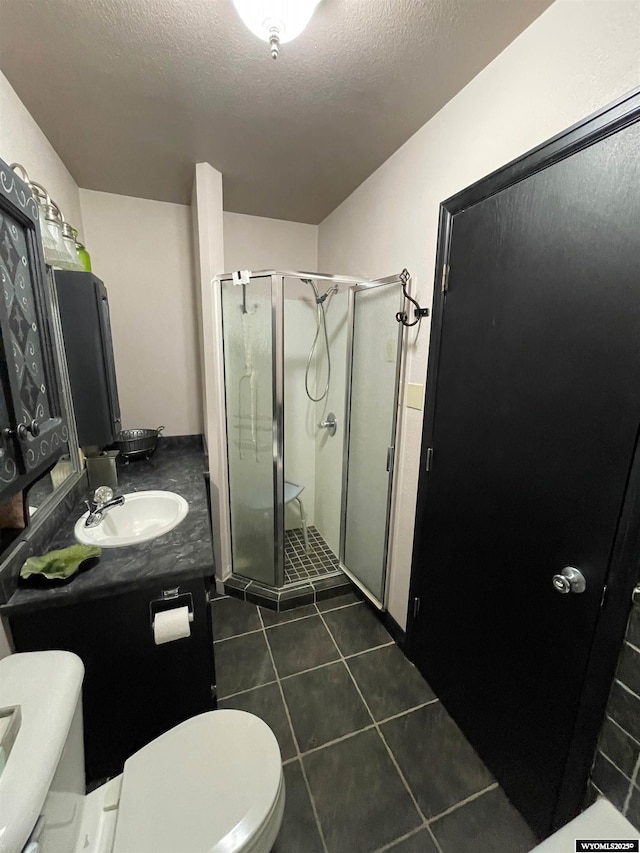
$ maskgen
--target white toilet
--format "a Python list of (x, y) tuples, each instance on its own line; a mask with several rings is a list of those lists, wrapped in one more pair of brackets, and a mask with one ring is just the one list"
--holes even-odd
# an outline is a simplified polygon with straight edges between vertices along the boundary
[(19, 727), (12, 746), (10, 736), (0, 737), (6, 753), (4, 770), (0, 755), (0, 853), (242, 853), (269, 853), (282, 823), (285, 795), (280, 752), (274, 735), (262, 720), (246, 712), (227, 710), (209, 712), (187, 720), (145, 746), (126, 761), (123, 773), (85, 796), (81, 692), (84, 668), (78, 656), (60, 650), (11, 655), (0, 662), (0, 712), (12, 706), (21, 709), (14, 716)]

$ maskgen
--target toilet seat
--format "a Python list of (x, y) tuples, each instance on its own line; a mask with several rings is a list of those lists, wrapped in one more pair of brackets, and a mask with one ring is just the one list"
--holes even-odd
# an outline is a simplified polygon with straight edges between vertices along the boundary
[(231, 710), (221, 710), (202, 714), (184, 722), (162, 735), (130, 757), (124, 765), (113, 853), (227, 853), (262, 849), (261, 839), (267, 839), (263, 849), (269, 850), (280, 824), (284, 802), (284, 787), (280, 752), (274, 735), (262, 720), (246, 712)]

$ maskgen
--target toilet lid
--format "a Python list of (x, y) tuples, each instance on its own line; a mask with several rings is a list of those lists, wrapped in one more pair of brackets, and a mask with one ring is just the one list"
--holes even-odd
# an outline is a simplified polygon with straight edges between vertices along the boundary
[(113, 851), (119, 853), (227, 853), (238, 849), (258, 831), (271, 814), (278, 794), (282, 772), (279, 748), (272, 730), (260, 719), (243, 711), (221, 710), (201, 714), (178, 725), (130, 757), (125, 763)]

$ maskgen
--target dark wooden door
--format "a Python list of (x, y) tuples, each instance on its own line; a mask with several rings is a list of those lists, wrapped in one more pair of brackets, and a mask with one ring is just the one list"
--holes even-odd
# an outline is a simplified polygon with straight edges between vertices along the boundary
[[(447, 294), (442, 298), (440, 334), (435, 336), (431, 354), (438, 368), (430, 373), (424, 455), (431, 446), (430, 471), (421, 476), (412, 590), (421, 605), (410, 631), (414, 660), (533, 829), (544, 836), (552, 826), (576, 723), (640, 423), (640, 123), (634, 123), (494, 193), (487, 184), (486, 197), (452, 214), (447, 231), (449, 273)], [(559, 594), (551, 578), (567, 566), (578, 567), (586, 579), (585, 593)]]

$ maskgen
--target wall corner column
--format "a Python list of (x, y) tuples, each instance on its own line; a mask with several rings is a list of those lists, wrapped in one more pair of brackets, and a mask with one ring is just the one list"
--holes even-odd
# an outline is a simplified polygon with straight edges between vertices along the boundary
[(200, 343), (204, 432), (211, 486), (211, 505), (213, 536), (213, 549), (217, 579), (222, 580), (231, 572), (231, 553), (228, 490), (224, 390), (224, 373), (221, 334), (221, 301), (216, 279), (224, 270), (223, 193), (223, 175), (207, 163), (196, 163), (191, 203), (193, 223), (194, 254), (198, 287), (198, 320)]

